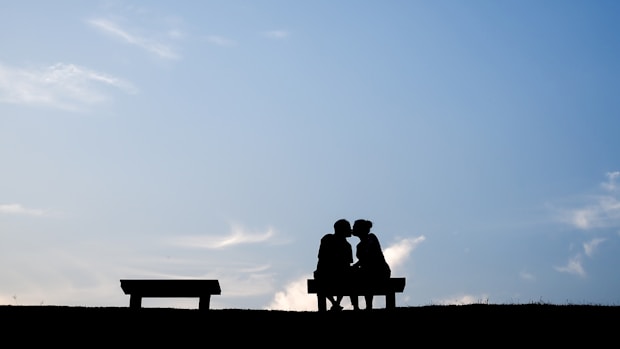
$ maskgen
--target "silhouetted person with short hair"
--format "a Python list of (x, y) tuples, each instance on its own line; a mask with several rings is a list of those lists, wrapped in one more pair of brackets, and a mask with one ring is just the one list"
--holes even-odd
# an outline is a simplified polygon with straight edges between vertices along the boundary
[[(352, 266), (355, 271), (357, 281), (367, 285), (385, 280), (391, 278), (391, 269), (386, 261), (379, 241), (376, 235), (370, 232), (373, 224), (370, 220), (359, 219), (354, 222), (352, 235), (357, 236), (360, 240), (356, 247), (356, 252), (357, 262)], [(365, 295), (366, 309), (372, 309), (373, 295)]]
[[(334, 233), (325, 235), (321, 238), (318, 256), (317, 268), (314, 272), (315, 279), (331, 283), (345, 283), (350, 281), (351, 271), (351, 265), (353, 262), (353, 253), (351, 244), (346, 239), (351, 236), (351, 226), (349, 221), (345, 219), (340, 219), (334, 223)], [(343, 308), (340, 304), (342, 300), (343, 296), (326, 295), (332, 305), (330, 310), (342, 310)], [(356, 309), (358, 305), (351, 296), (352, 303)]]

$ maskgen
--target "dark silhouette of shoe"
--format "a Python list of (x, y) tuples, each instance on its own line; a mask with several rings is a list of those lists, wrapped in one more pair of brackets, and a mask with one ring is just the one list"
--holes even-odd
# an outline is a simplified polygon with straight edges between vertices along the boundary
[(332, 308), (331, 306), (330, 311), (339, 311), (343, 310), (343, 307), (337, 304), (333, 305), (332, 304)]

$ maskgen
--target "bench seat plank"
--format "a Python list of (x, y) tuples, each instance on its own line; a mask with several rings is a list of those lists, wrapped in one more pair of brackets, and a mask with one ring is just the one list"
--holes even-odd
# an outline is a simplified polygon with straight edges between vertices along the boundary
[(369, 293), (376, 295), (383, 295), (396, 292), (403, 292), (405, 287), (406, 281), (405, 277), (398, 277), (396, 278), (390, 278), (387, 284), (380, 284), (364, 285), (353, 282), (332, 285), (321, 283), (315, 279), (307, 279), (307, 285), (308, 293), (312, 294), (317, 293), (327, 293), (335, 295), (363, 295)]

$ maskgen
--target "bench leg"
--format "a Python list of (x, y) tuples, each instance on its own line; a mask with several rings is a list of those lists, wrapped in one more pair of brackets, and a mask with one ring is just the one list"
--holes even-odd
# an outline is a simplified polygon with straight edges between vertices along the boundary
[(389, 309), (394, 309), (395, 307), (395, 293), (389, 293), (387, 294), (386, 295), (386, 308)]
[(210, 295), (204, 295), (199, 298), (199, 310), (209, 310), (210, 306)]
[(359, 296), (357, 295), (351, 295), (350, 298), (351, 303), (353, 307), (353, 310), (360, 310), (359, 305)]
[(326, 296), (323, 294), (318, 294), (317, 292), (317, 297), (318, 311), (326, 311), (326, 302), (327, 304)]
[(141, 296), (132, 294), (131, 296), (130, 294), (130, 308), (141, 308), (141, 302), (142, 298)]

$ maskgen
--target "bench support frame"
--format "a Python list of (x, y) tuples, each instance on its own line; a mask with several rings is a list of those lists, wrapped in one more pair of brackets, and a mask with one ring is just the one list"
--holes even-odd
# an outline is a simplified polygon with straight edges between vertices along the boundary
[(385, 296), (386, 304), (386, 309), (394, 309), (396, 306), (396, 293), (400, 293), (404, 291), (406, 280), (404, 277), (398, 277), (396, 278), (390, 278), (385, 284), (365, 285), (361, 285), (352, 283), (337, 285), (331, 285), (323, 284), (319, 281), (315, 279), (307, 279), (307, 288), (308, 294), (317, 294), (317, 303), (319, 311), (327, 311), (327, 295), (340, 296), (351, 296), (356, 297), (368, 295), (379, 296)]
[(155, 298), (199, 298), (199, 304), (198, 308), (201, 310), (209, 310), (211, 295), (221, 295), (221, 289), (218, 280), (194, 279), (122, 279), (120, 282), (124, 293), (130, 295), (129, 308), (141, 308), (142, 304), (142, 298), (148, 297)]

